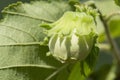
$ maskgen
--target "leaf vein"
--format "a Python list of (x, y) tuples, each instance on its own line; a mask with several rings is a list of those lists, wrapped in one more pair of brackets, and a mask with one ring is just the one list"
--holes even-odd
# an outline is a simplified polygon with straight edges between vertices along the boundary
[(27, 15), (20, 13), (7, 11), (2, 11), (2, 13), (4, 13), (16, 15), (22, 16), (30, 18), (37, 20), (48, 22), (53, 23), (51, 22), (55, 22), (53, 20), (49, 20), (40, 18), (32, 17), (34, 16)]
[(0, 45), (0, 47), (11, 46), (26, 46), (35, 45), (39, 45), (46, 46), (41, 43), (43, 42), (30, 42), (28, 43), (16, 43), (6, 44)]
[(0, 34), (2, 36), (12, 40), (13, 41), (17, 43), (17, 41), (6, 35)]
[(10, 26), (2, 24), (1, 25), (3, 26), (14, 29), (22, 32), (27, 34), (32, 37), (34, 41), (38, 41), (33, 35), (29, 33), (18, 28), (17, 28)]
[(46, 65), (35, 65), (31, 64), (27, 64), (25, 65), (14, 65), (10, 66), (0, 67), (0, 70), (8, 69), (12, 68), (25, 67), (38, 67), (51, 69), (57, 69), (55, 67)]

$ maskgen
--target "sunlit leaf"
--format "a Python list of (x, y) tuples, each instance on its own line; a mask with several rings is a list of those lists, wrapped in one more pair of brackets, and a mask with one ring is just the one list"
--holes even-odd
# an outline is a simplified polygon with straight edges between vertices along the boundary
[(39, 0), (41, 1), (33, 1), (30, 3), (23, 3), (19, 2), (12, 4), (7, 7), (2, 11), (4, 18), (1, 22), (0, 25), (0, 62), (0, 80), (44, 80), (44, 79), (55, 71), (62, 65), (61, 63), (52, 57), (45, 56), (48, 51), (48, 47), (42, 44), (43, 41), (46, 35), (45, 36), (44, 29), (41, 27), (38, 26), (43, 22), (53, 22), (62, 16), (62, 15), (65, 11), (70, 10), (70, 7), (67, 2), (61, 1), (43, 1)]

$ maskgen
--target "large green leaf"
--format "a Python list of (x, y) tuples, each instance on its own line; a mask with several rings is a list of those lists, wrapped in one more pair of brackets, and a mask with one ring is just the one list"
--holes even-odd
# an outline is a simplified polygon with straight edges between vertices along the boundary
[(62, 15), (65, 11), (70, 10), (70, 6), (66, 3), (68, 2), (60, 1), (55, 1), (51, 0), (53, 1), (34, 1), (29, 4), (30, 3), (22, 3), (20, 2), (12, 4), (7, 7), (2, 11), (4, 18), (5, 19), (1, 20), (0, 27), (0, 62), (0, 80), (43, 80), (52, 73), (58, 68), (63, 65), (58, 61), (51, 57), (46, 56), (46, 52), (48, 52), (48, 47), (44, 45), (41, 44), (41, 42), (43, 42), (45, 36), (44, 31), (44, 29), (38, 26), (43, 22), (53, 22), (62, 16)]

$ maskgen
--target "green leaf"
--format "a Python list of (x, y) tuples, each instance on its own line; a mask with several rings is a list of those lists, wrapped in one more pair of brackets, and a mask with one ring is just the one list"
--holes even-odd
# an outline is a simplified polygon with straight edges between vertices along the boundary
[(72, 69), (70, 74), (68, 80), (85, 80), (85, 77), (82, 73), (81, 75), (81, 71), (80, 73), (81, 69), (80, 62), (77, 62), (73, 67), (73, 69)]
[(92, 48), (92, 50), (90, 54), (89, 54), (85, 61), (86, 61), (87, 64), (92, 71), (96, 63), (99, 53), (99, 48), (95, 46)]
[(52, 57), (45, 56), (48, 51), (48, 47), (44, 45), (41, 44), (46, 36), (44, 33), (44, 29), (41, 27), (38, 26), (43, 22), (53, 22), (60, 18), (64, 12), (70, 10), (70, 6), (66, 3), (68, 2), (60, 1), (33, 1), (29, 4), (30, 3), (22, 3), (20, 2), (12, 4), (7, 7), (2, 11), (4, 18), (0, 23), (0, 62), (0, 80), (43, 80), (48, 76), (54, 72), (55, 70), (63, 65), (58, 61)]
[(116, 4), (116, 5), (120, 6), (120, 0), (114, 0)]
[(14, 67), (3, 69), (0, 70), (0, 80), (43, 80), (49, 75), (53, 72), (53, 70), (48, 68), (33, 67), (27, 66), (29, 67)]

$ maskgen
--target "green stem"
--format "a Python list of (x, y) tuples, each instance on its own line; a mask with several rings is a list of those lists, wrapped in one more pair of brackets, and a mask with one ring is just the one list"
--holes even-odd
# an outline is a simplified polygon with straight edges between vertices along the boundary
[(62, 70), (65, 68), (70, 64), (68, 63), (65, 64), (57, 70), (54, 72), (49, 76), (44, 80), (49, 80), (57, 74)]

